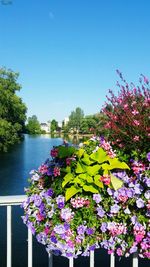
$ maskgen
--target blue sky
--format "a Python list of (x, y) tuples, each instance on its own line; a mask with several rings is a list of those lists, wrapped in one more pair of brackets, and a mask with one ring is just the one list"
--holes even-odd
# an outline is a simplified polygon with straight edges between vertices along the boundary
[(28, 116), (35, 114), (41, 122), (54, 118), (59, 121), (66, 117), (78, 106), (84, 110), (85, 115), (97, 113), (103, 105), (109, 88), (117, 92), (116, 84), (117, 76), (115, 70), (120, 68), (127, 80), (137, 82), (141, 72), (150, 78), (150, 1), (146, 0), (12, 0), (12, 5), (4, 5), (0, 4), (0, 65), (11, 69), (20, 73), (19, 82), (23, 85), (19, 94), (28, 107)]

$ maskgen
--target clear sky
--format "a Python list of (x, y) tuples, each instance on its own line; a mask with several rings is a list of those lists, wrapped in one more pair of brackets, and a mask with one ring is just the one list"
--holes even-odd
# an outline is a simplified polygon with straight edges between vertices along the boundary
[(116, 84), (117, 76), (115, 70), (120, 68), (127, 80), (137, 82), (141, 72), (150, 77), (150, 0), (12, 0), (12, 4), (3, 6), (2, 2), (7, 0), (0, 0), (0, 65), (9, 68), (20, 73), (19, 82), (23, 85), (19, 94), (28, 107), (28, 116), (36, 114), (41, 123), (54, 118), (60, 121), (69, 115), (78, 106), (84, 110), (85, 115), (98, 113), (104, 102), (109, 88), (117, 92)]

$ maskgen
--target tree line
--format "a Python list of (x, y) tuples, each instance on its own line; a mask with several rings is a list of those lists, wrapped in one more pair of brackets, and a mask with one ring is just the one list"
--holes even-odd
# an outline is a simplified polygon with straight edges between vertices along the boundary
[[(23, 136), (23, 133), (34, 134), (40, 134), (45, 132), (41, 128), (40, 122), (35, 114), (27, 119), (26, 115), (27, 109), (26, 105), (18, 95), (18, 93), (21, 89), (21, 86), (18, 82), (19, 73), (17, 73), (9, 69), (4, 68), (0, 68), (0, 151), (7, 151), (11, 146), (20, 141)], [(67, 124), (63, 123), (61, 127), (59, 125), (57, 120), (53, 119), (50, 125), (50, 130), (51, 134), (60, 132), (64, 133), (79, 134), (96, 134), (102, 132), (104, 122), (106, 117), (103, 113), (97, 113), (99, 114), (85, 116), (83, 110), (78, 106), (69, 116), (69, 120)]]

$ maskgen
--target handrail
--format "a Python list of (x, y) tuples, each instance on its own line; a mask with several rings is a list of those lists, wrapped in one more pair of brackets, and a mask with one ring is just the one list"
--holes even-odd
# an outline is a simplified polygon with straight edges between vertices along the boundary
[[(0, 206), (6, 206), (7, 208), (7, 267), (12, 267), (12, 249), (11, 242), (12, 244), (11, 235), (12, 237), (11, 232), (11, 214), (12, 206), (17, 205), (21, 205), (23, 201), (25, 201), (27, 197), (26, 195), (11, 195), (9, 196), (0, 196)], [(29, 229), (28, 230), (28, 267), (32, 267), (32, 235)], [(138, 267), (138, 257), (137, 253), (134, 253), (133, 256), (132, 267)], [(90, 254), (90, 267), (94, 267), (94, 253), (93, 250)], [(110, 257), (110, 267), (115, 267), (115, 257), (113, 253)], [(51, 267), (53, 266), (53, 261), (52, 254), (49, 254), (48, 257), (49, 258), (48, 262), (48, 266)], [(70, 258), (69, 261), (69, 267), (73, 267), (74, 266), (74, 262), (73, 258)]]
[(26, 195), (11, 195), (9, 196), (0, 196), (0, 206), (15, 205), (19, 205), (26, 199)]

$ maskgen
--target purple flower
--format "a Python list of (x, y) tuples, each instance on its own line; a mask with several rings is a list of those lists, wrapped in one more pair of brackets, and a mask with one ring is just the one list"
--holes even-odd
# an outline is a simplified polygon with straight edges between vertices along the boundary
[(132, 188), (128, 188), (126, 191), (128, 197), (131, 198), (132, 198), (134, 194), (134, 190)]
[(66, 230), (65, 229), (64, 225), (60, 224), (58, 226), (57, 224), (54, 228), (54, 231), (58, 234), (64, 234)]
[(47, 241), (47, 237), (45, 233), (44, 234), (43, 232), (38, 234), (37, 233), (36, 238), (39, 243), (41, 243), (45, 245)]
[(130, 248), (130, 252), (131, 254), (136, 252), (137, 250), (137, 246), (133, 246)]
[(102, 207), (103, 206), (100, 206), (96, 209), (98, 213), (97, 214), (100, 218), (104, 217), (105, 213), (105, 212)]
[(107, 230), (107, 223), (103, 222), (102, 223), (100, 228), (102, 232), (106, 232)]
[(35, 195), (33, 196), (34, 198), (34, 202), (35, 206), (39, 207), (41, 205), (42, 201), (41, 197), (39, 195)]
[(143, 190), (143, 187), (139, 184), (135, 184), (134, 188), (135, 194), (141, 194)]
[(94, 233), (94, 229), (92, 228), (87, 228), (86, 231), (87, 235), (92, 235)]
[(112, 207), (111, 205), (111, 209), (110, 212), (115, 214), (118, 213), (118, 212), (120, 208), (120, 206), (116, 204), (115, 203)]
[(28, 227), (31, 231), (34, 236), (35, 233), (35, 229), (32, 222), (28, 221), (27, 224)]
[(77, 232), (79, 235), (83, 235), (85, 232), (87, 227), (83, 225), (80, 225), (79, 227), (78, 225)]
[(46, 194), (51, 197), (54, 193), (53, 189), (51, 188), (47, 190)]
[(53, 174), (53, 169), (52, 168), (48, 168), (47, 173), (48, 176), (52, 176)]
[(145, 205), (144, 201), (140, 198), (137, 200), (136, 199), (136, 204), (138, 208), (143, 208)]
[(69, 252), (67, 254), (66, 252), (66, 257), (71, 258), (69, 257), (73, 257), (73, 253)]
[(52, 240), (50, 241), (56, 244), (57, 242), (57, 238), (55, 236), (51, 236), (50, 240)]
[(144, 195), (146, 199), (148, 199), (149, 201), (150, 197), (150, 190), (147, 190)]
[(74, 214), (74, 212), (71, 212), (73, 211), (69, 208), (64, 208), (63, 210), (62, 208), (60, 215), (63, 220), (68, 222), (73, 218)]
[(65, 221), (64, 226), (66, 231), (69, 230), (70, 226), (70, 224), (66, 222)]
[(131, 217), (131, 221), (133, 225), (134, 224), (137, 222), (137, 217), (135, 215)]
[(96, 247), (95, 243), (94, 245), (89, 246), (89, 249), (90, 251), (94, 251)]
[(150, 161), (150, 151), (149, 153), (148, 151), (147, 156), (148, 161)]
[(113, 195), (114, 191), (114, 190), (108, 187), (107, 189), (107, 193), (111, 196)]
[(102, 199), (100, 194), (93, 194), (93, 199), (97, 204), (101, 202)]
[(56, 202), (57, 204), (59, 209), (60, 209), (64, 208), (65, 204), (65, 197), (64, 197), (60, 195), (56, 198)]
[(145, 176), (144, 181), (148, 188), (149, 186), (150, 188), (150, 178), (146, 177)]

